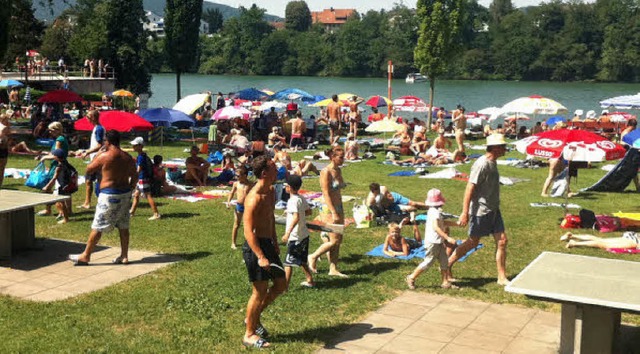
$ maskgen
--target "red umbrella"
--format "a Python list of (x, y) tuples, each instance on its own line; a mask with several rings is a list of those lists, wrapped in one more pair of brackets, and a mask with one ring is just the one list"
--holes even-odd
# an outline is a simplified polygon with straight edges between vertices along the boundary
[(389, 106), (393, 102), (387, 98), (383, 96), (375, 95), (377, 96), (373, 96), (365, 102), (365, 106), (366, 105), (373, 107), (382, 107)]
[(427, 112), (428, 110), (427, 104), (423, 100), (418, 97), (414, 96), (403, 96), (393, 100), (393, 107), (397, 110), (401, 111), (418, 112)]
[[(107, 130), (115, 130), (120, 132), (141, 131), (148, 131), (153, 129), (153, 125), (141, 117), (135, 114), (122, 111), (114, 111), (102, 111), (99, 118), (100, 124)], [(91, 131), (94, 126), (90, 123), (86, 117), (75, 122), (74, 126), (76, 130)]]
[(546, 158), (557, 158), (561, 156), (568, 160), (575, 161), (584, 161), (595, 162), (599, 161), (620, 159), (625, 155), (626, 151), (621, 145), (614, 143), (599, 135), (585, 130), (579, 130), (559, 129), (540, 133), (515, 142), (517, 150), (525, 154)]
[(56, 90), (54, 91), (50, 91), (46, 93), (41, 97), (38, 100), (39, 103), (67, 103), (82, 102), (84, 99), (80, 96), (74, 92), (69, 90)]

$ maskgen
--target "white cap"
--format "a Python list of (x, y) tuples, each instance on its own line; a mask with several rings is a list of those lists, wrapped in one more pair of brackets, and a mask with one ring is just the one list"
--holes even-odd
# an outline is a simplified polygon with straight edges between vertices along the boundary
[(144, 145), (144, 139), (141, 137), (136, 137), (135, 139), (130, 142), (130, 143), (132, 146), (139, 145)]
[(586, 118), (592, 118), (590, 119), (596, 118), (596, 112), (593, 110), (589, 110), (586, 115)]

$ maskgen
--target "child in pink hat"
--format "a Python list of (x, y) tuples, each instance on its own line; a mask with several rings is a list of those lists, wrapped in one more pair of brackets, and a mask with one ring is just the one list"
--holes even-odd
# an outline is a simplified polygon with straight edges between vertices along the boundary
[(445, 227), (442, 212), (442, 207), (445, 203), (445, 199), (440, 190), (435, 188), (428, 191), (427, 198), (425, 203), (429, 208), (427, 215), (427, 220), (425, 230), (425, 238), (424, 243), (426, 254), (423, 262), (419, 264), (411, 274), (406, 277), (407, 286), (411, 289), (415, 289), (415, 281), (419, 275), (431, 266), (436, 259), (439, 261), (442, 275), (442, 282), (441, 287), (446, 289), (453, 288), (459, 288), (450, 282), (450, 276), (448, 264), (448, 256), (446, 250), (446, 245), (443, 240), (450, 244), (456, 245), (456, 240), (450, 237), (448, 228)]

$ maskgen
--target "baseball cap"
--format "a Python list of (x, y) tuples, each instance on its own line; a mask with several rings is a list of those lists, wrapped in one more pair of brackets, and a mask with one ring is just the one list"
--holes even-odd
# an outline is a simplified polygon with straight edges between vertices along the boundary
[(66, 156), (64, 150), (60, 149), (55, 149), (50, 153), (54, 156), (60, 158), (65, 158)]
[(137, 137), (130, 142), (130, 143), (132, 146), (139, 145), (144, 145), (144, 139), (141, 137)]

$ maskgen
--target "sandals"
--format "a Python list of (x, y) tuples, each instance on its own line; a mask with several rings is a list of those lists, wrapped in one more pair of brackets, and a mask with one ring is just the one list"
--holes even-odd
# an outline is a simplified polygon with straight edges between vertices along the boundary
[(118, 256), (120, 257), (115, 258), (112, 260), (112, 264), (125, 265), (129, 264), (129, 262), (127, 258), (125, 258)]
[[(264, 326), (260, 323), (259, 323), (256, 328), (255, 330), (255, 334), (262, 338), (267, 338), (271, 335), (270, 334)], [(244, 322), (245, 327), (247, 323), (245, 319)]]
[(300, 286), (308, 288), (313, 288), (315, 287), (315, 283), (310, 282), (306, 281), (300, 283)]
[(72, 262), (74, 265), (75, 266), (88, 266), (89, 264), (88, 262), (79, 260), (80, 255), (78, 254), (72, 254), (68, 255), (68, 260)]
[(264, 339), (261, 337), (256, 340), (256, 341), (252, 343), (248, 342), (243, 339), (242, 342), (243, 345), (248, 348), (254, 348), (261, 349), (268, 348), (270, 347), (270, 343), (269, 343)]
[(415, 279), (411, 278), (411, 276), (409, 275), (405, 278), (408, 288), (411, 290), (415, 290)]

